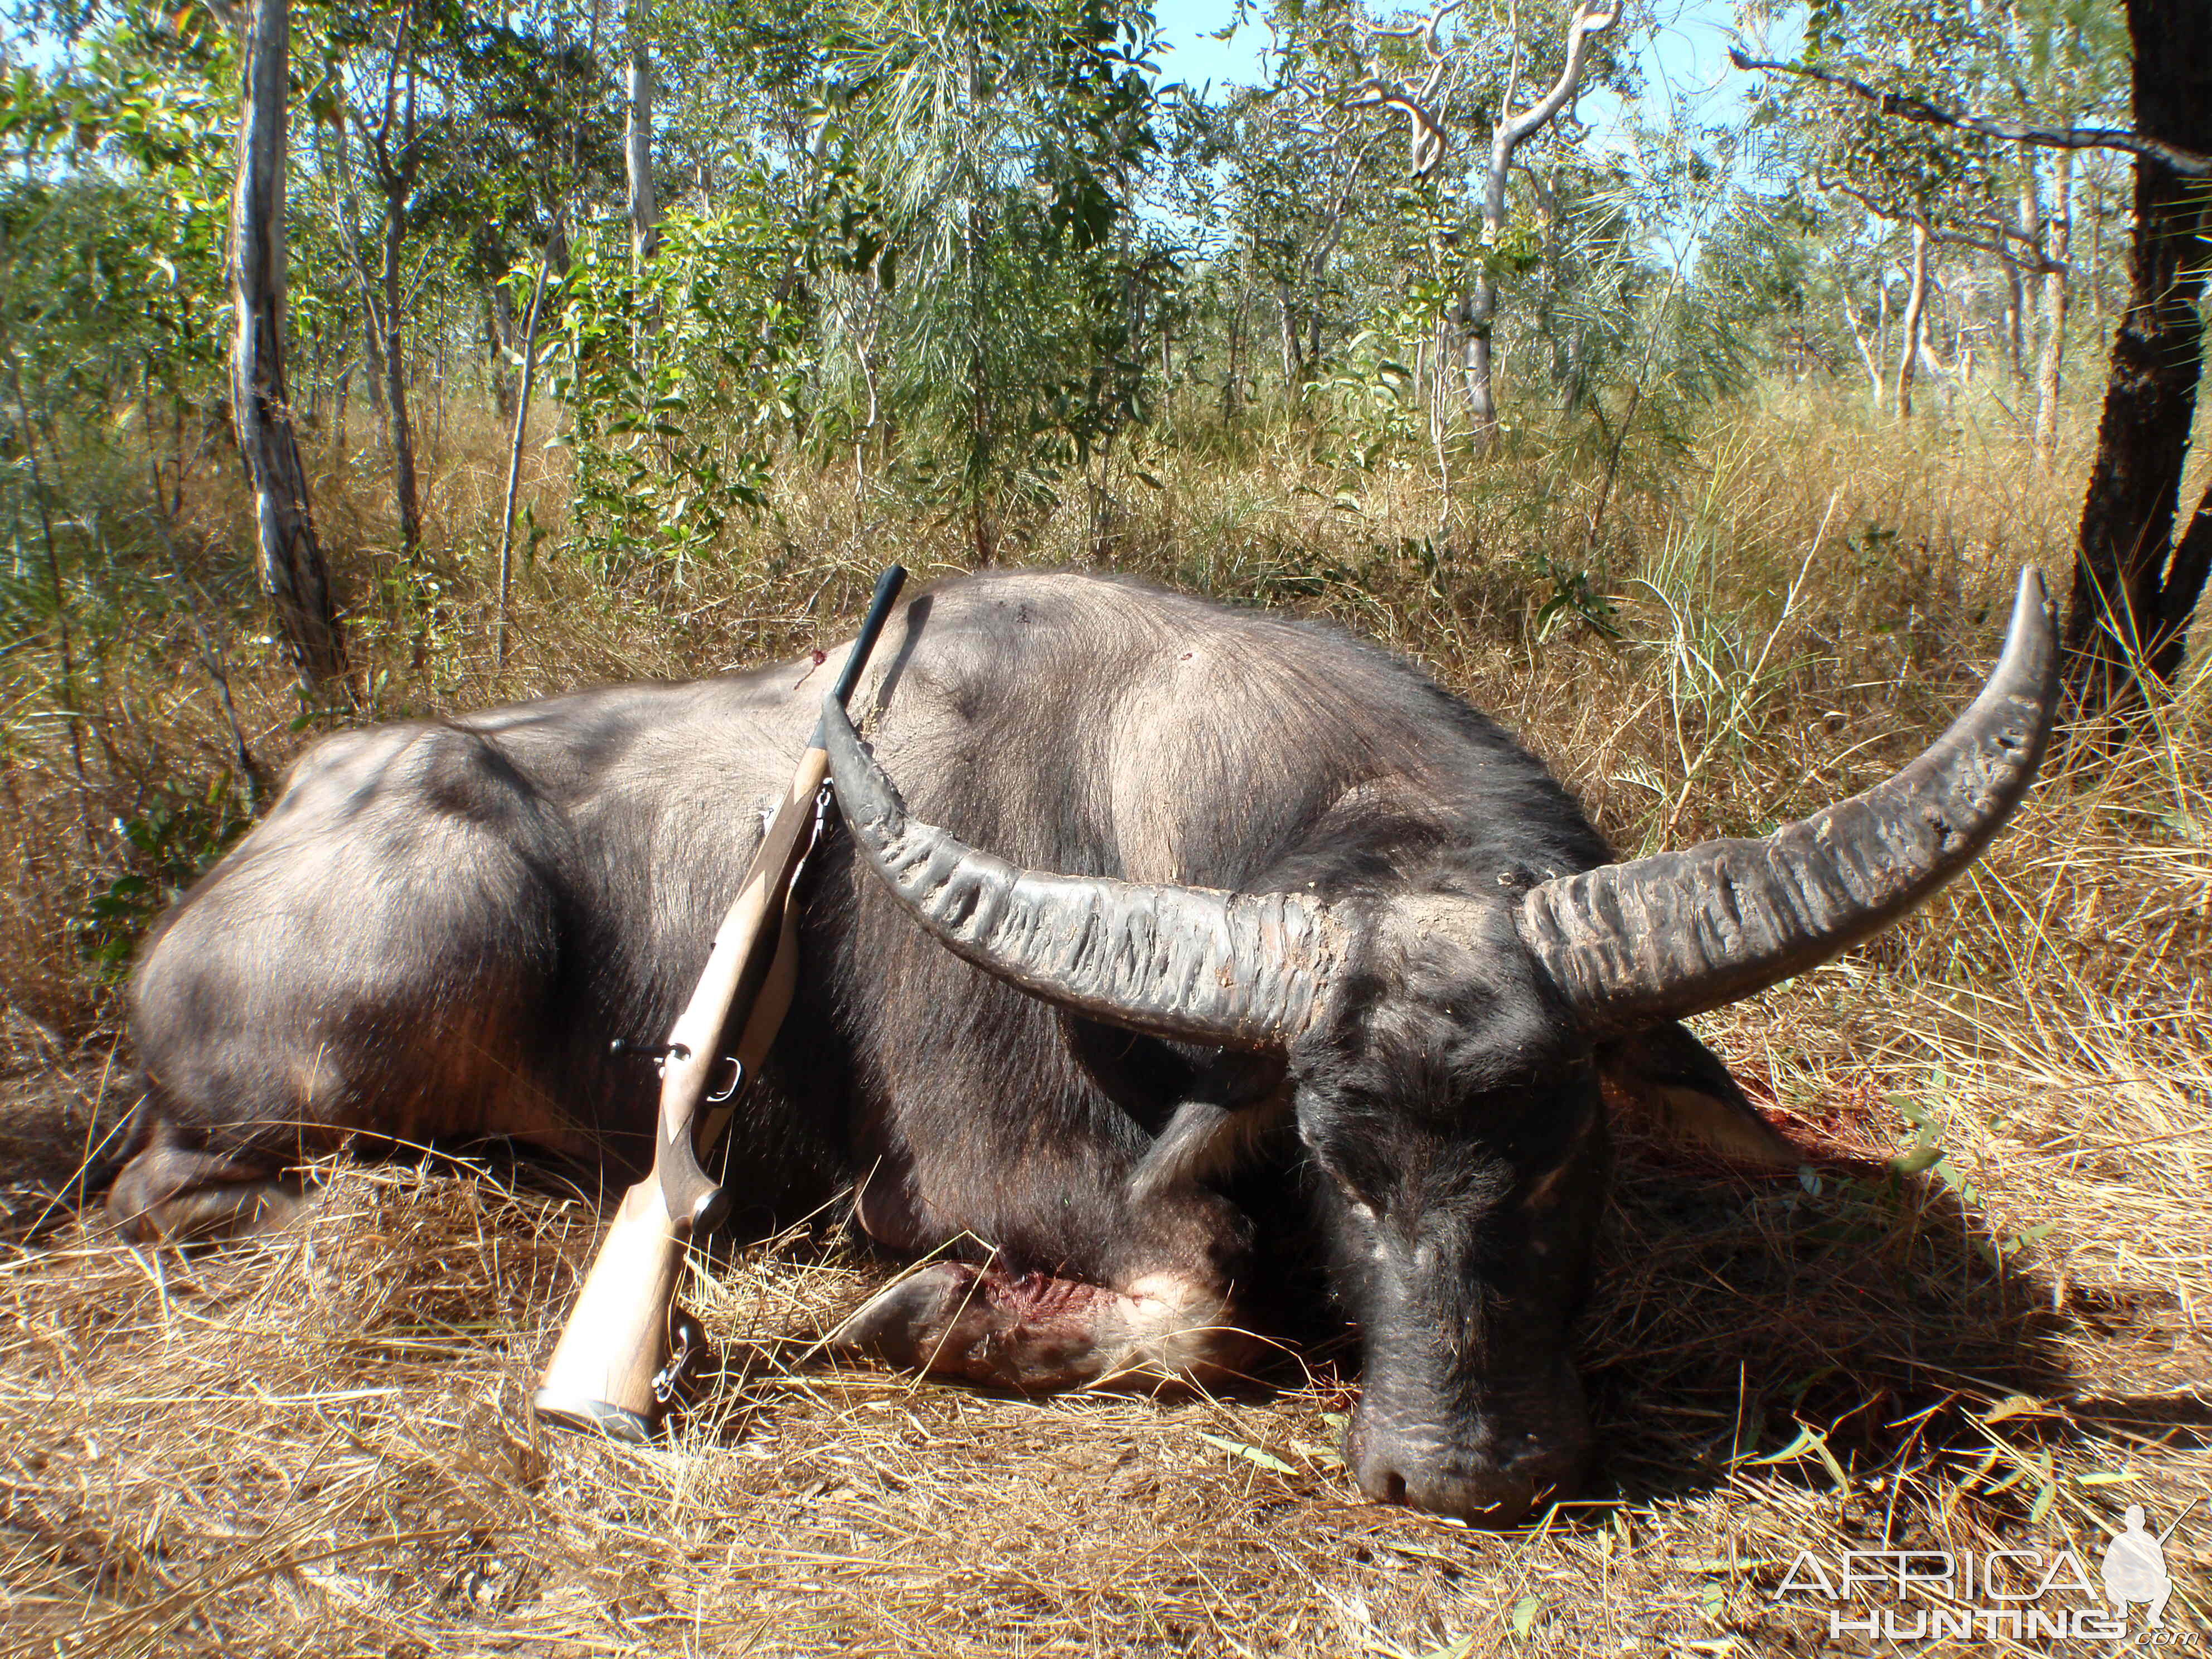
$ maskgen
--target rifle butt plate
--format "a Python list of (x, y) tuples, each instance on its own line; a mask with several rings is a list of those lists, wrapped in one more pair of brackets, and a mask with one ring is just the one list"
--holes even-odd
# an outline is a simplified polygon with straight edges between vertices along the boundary
[(644, 1443), (653, 1437), (655, 1424), (644, 1415), (604, 1401), (580, 1397), (541, 1389), (533, 1395), (532, 1408), (538, 1418), (549, 1425), (574, 1432), (601, 1435), (626, 1443)]

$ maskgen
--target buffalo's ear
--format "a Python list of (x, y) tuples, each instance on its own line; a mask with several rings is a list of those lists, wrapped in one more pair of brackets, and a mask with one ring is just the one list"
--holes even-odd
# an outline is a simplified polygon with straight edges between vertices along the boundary
[(1671, 1023), (1601, 1045), (1595, 1054), (1608, 1106), (1615, 1114), (1635, 1119), (1667, 1138), (1692, 1141), (1736, 1163), (1770, 1170), (1791, 1170), (1805, 1162), (1805, 1154), (1774, 1129), (1748, 1101), (1722, 1061), (1682, 1024)]

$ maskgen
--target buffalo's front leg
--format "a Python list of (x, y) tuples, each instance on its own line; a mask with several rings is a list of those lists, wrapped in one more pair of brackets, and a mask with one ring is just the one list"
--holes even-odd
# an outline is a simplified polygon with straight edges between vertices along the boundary
[(1150, 1274), (1119, 1290), (1039, 1273), (1017, 1273), (951, 1261), (921, 1267), (876, 1296), (831, 1335), (830, 1346), (926, 1372), (1026, 1390), (1044, 1390), (1125, 1378), (1217, 1380), (1237, 1372), (1251, 1356), (1254, 1340), (1231, 1324), (1228, 1295), (1187, 1274)]
[(142, 1132), (137, 1149), (108, 1189), (106, 1212), (125, 1238), (138, 1243), (173, 1243), (226, 1237), (281, 1225), (297, 1213), (302, 1205), (302, 1185), (279, 1158), (250, 1150), (217, 1151), (202, 1144), (202, 1138), (157, 1121)]
[[(1125, 1158), (1063, 1169), (1093, 1182), (1080, 1212), (1090, 1219), (1082, 1237), (1065, 1237), (1049, 1254), (1031, 1239), (994, 1229), (1001, 1248), (987, 1261), (942, 1259), (915, 1269), (874, 1297), (831, 1334), (830, 1346), (929, 1373), (1033, 1392), (1139, 1376), (1212, 1382), (1248, 1370), (1261, 1344), (1239, 1327), (1236, 1294), (1250, 1263), (1251, 1224), (1240, 1210), (1221, 1195), (1184, 1181), (1136, 1182)], [(888, 1248), (920, 1253), (989, 1236), (883, 1194), (884, 1182), (863, 1191), (857, 1210), (864, 1228)]]
[[(831, 1346), (931, 1373), (1028, 1391), (1129, 1378), (1213, 1382), (1249, 1370), (1262, 1346), (1243, 1330), (1240, 1305), (1255, 1267), (1253, 1221), (1213, 1184), (1238, 1168), (1285, 1103), (1279, 1060), (1185, 1052), (1122, 1031), (1054, 1016), (1030, 1052), (1040, 1059), (1018, 1109), (985, 1110), (974, 1103), (1005, 1089), (1000, 1048), (972, 1044), (926, 1066), (894, 1055), (860, 1151), (871, 1167), (854, 1202), (859, 1225), (887, 1251), (934, 1260), (881, 1291), (831, 1334)], [(1015, 1003), (1016, 1018), (1042, 1018), (1030, 1006)]]

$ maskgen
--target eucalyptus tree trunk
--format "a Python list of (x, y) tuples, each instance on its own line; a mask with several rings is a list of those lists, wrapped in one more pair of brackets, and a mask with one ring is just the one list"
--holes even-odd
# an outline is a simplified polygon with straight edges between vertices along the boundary
[(311, 696), (331, 684), (344, 689), (347, 664), (343, 630), (330, 593), (326, 568), (316, 539), (283, 363), (283, 317), (286, 288), (284, 219), (289, 79), (289, 16), (285, 0), (252, 0), (244, 15), (241, 101), (231, 222), (231, 284), (234, 323), (232, 362), (232, 401), (240, 454), (255, 501), (258, 572), (294, 668)]
[(541, 258), (523, 329), (520, 385), (514, 408), (498, 557), (497, 598), (495, 629), (495, 665), (503, 671), (507, 662), (512, 575), (513, 532), (523, 450), (529, 417), (536, 365), (536, 337), (543, 301), (552, 263), (549, 256)]
[(344, 467), (349, 449), (348, 416), (349, 392), (354, 368), (352, 357), (344, 355), (341, 345), (341, 361), (336, 374), (331, 400), (332, 411), (329, 428), (329, 459), (331, 465), (341, 470)]
[(1581, 0), (1570, 23), (1565, 62), (1558, 80), (1540, 99), (1515, 114), (1503, 114), (1494, 125), (1483, 178), (1482, 208), (1482, 261), (1459, 309), (1463, 371), (1474, 444), (1481, 451), (1495, 444), (1498, 425), (1494, 385), (1493, 333), (1498, 307), (1498, 286), (1490, 260), (1504, 235), (1506, 222), (1507, 186), (1514, 156), (1522, 144), (1558, 117), (1577, 91), (1587, 67), (1590, 41), (1613, 26), (1621, 14), (1620, 0), (1605, 10), (1590, 0)]
[(2061, 150), (2054, 179), (2051, 215), (2043, 247), (2049, 263), (2041, 276), (2041, 350), (2038, 373), (2034, 447), (2039, 469), (2047, 474), (2055, 463), (2065, 337), (2069, 301), (2068, 263), (2071, 251), (2071, 154)]
[(1497, 285), (1486, 267), (1473, 282), (1462, 310), (1460, 325), (1462, 342), (1462, 371), (1470, 418), (1477, 449), (1488, 449), (1496, 441), (1498, 423), (1494, 386), (1493, 334), (1497, 306)]
[(2028, 283), (2017, 261), (2002, 252), (1997, 256), (2002, 276), (2003, 293), (2002, 341), (2008, 370), (2014, 381), (2024, 380), (2030, 347), (2026, 337), (2027, 329)]
[[(659, 246), (659, 215), (652, 166), (653, 78), (641, 6), (634, 3), (627, 14), (629, 62), (626, 70), (624, 155), (633, 272), (641, 284)], [(649, 410), (652, 359), (662, 319), (657, 301), (642, 305), (634, 318), (632, 346), (635, 365), (645, 383), (644, 403)]]
[(1850, 300), (1848, 278), (1837, 259), (1837, 289), (1844, 313), (1862, 364), (1869, 378), (1872, 408), (1877, 415), (1884, 410), (1887, 387), (1879, 356), (1880, 341), (1878, 333), (1869, 336)]
[(1912, 228), (1912, 258), (1910, 288), (1901, 327), (1904, 338), (1896, 374), (1894, 404), (1900, 419), (1909, 418), (1912, 411), (1912, 389), (1916, 366), (1923, 351), (1929, 259), (1929, 234), (1925, 225), (1915, 224)]
[[(379, 117), (374, 125), (349, 110), (353, 125), (359, 130), (384, 209), (377, 270), (374, 273), (355, 234), (356, 189), (347, 133), (342, 128), (336, 136), (335, 167), (341, 184), (340, 239), (352, 266), (363, 307), (366, 379), (376, 414), (380, 444), (391, 462), (397, 512), (403, 544), (411, 551), (420, 540), (420, 519), (405, 374), (404, 261), (409, 204), (419, 164), (416, 135), (416, 69), (411, 51), (411, 0), (395, 19)], [(392, 143), (396, 125), (400, 140), (396, 153)]]
[(651, 158), (653, 77), (641, 11), (634, 7), (629, 14), (624, 148), (629, 217), (635, 266), (641, 269), (657, 252), (659, 219)]
[(511, 295), (501, 280), (487, 281), (480, 293), (480, 319), (484, 345), (487, 382), (500, 420), (512, 421), (515, 393), (515, 381), (508, 358), (514, 347), (517, 324)]
[(1239, 386), (1247, 301), (1244, 289), (1239, 285), (1236, 306), (1225, 316), (1226, 367), (1221, 389), (1220, 419), (1225, 427), (1236, 419), (1239, 407)]
[(363, 372), (373, 410), (376, 446), (380, 455), (388, 459), (392, 452), (392, 428), (388, 400), (380, 307), (375, 301), (373, 287), (364, 275), (362, 284)]
[[(2028, 377), (2028, 363), (2035, 354), (2035, 276), (2022, 267), (2002, 237), (1996, 237), (1997, 264), (2004, 271), (2004, 367), (2010, 372), (2014, 385), (2021, 385)], [(2024, 150), (2020, 158), (2020, 234), (2030, 249), (2044, 246), (2044, 203), (2041, 180), (2035, 178), (2035, 150)]]
[[(403, 545), (410, 551), (419, 544), (421, 531), (418, 493), (406, 380), (405, 342), (403, 321), (404, 283), (403, 257), (407, 225), (407, 198), (412, 189), (412, 165), (399, 172), (386, 171), (383, 174), (386, 202), (381, 258), (380, 348), (390, 424), (394, 491)], [(408, 71), (408, 152), (411, 159), (413, 70)]]
[(1279, 319), (1285, 403), (1294, 406), (1300, 391), (1308, 378), (1301, 335), (1287, 285), (1279, 288)]

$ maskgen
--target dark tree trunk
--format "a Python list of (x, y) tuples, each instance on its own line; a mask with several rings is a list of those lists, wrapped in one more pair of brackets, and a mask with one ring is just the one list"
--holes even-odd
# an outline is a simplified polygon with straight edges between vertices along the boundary
[[(2073, 681), (2085, 712), (2096, 712), (2133, 689), (2139, 667), (2162, 681), (2182, 665), (2190, 624), (2212, 559), (2212, 501), (2200, 506), (2176, 537), (2176, 518), (2203, 365), (2203, 327), (2198, 307), (2211, 255), (2206, 184), (2181, 177), (2153, 160), (2137, 160), (2130, 297), (2113, 343), (2097, 451), (2085, 497), (2075, 580), (2064, 631)], [(2200, 152), (2212, 149), (2212, 0), (2128, 0), (2136, 126), (2140, 131)]]
[(311, 695), (332, 684), (344, 687), (347, 663), (343, 631), (330, 593), (325, 566), (315, 536), (283, 364), (283, 325), (286, 280), (284, 222), (289, 77), (289, 16), (285, 0), (254, 0), (246, 15), (237, 171), (230, 225), (234, 334), (232, 358), (232, 402), (240, 453), (256, 503), (259, 574), (294, 666)]
[(1221, 418), (1224, 426), (1234, 421), (1238, 411), (1239, 379), (1244, 318), (1243, 301), (1240, 298), (1237, 307), (1228, 314), (1226, 321), (1226, 340), (1227, 366), (1222, 386)]
[(381, 311), (363, 276), (363, 353), (364, 374), (373, 409), (377, 445), (380, 453), (388, 457), (391, 450), (391, 426), (386, 392)]
[(349, 446), (348, 426), (349, 391), (354, 370), (352, 358), (343, 357), (337, 371), (332, 398), (332, 412), (330, 430), (330, 463), (342, 471), (346, 464)]
[(572, 270), (572, 255), (565, 231), (565, 224), (557, 213), (547, 240), (545, 252), (554, 282), (564, 282)]
[(403, 321), (404, 244), (409, 225), (408, 207), (419, 161), (416, 142), (416, 66), (412, 59), (411, 15), (404, 12), (395, 32), (392, 73), (404, 76), (404, 92), (396, 106), (400, 125), (399, 160), (394, 161), (389, 145), (393, 106), (389, 85), (385, 124), (379, 131), (374, 149), (380, 189), (386, 199), (381, 265), (380, 348), (390, 424), (393, 480), (399, 531), (404, 549), (411, 554), (420, 543), (421, 525), (416, 461), (409, 408), (405, 336)]
[(482, 292), (482, 323), (486, 356), (487, 378), (500, 420), (512, 422), (515, 394), (514, 375), (510, 367), (510, 354), (515, 350), (517, 330), (512, 300), (504, 283), (495, 279), (488, 282)]
[(1287, 286), (1279, 288), (1279, 301), (1281, 349), (1286, 404), (1294, 404), (1298, 392), (1306, 379), (1299, 326), (1293, 310)]

